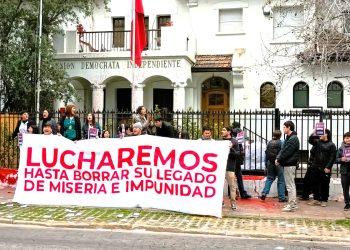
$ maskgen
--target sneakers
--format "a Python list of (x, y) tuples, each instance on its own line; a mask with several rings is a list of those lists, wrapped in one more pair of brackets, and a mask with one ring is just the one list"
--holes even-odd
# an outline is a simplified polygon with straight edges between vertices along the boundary
[(237, 208), (236, 204), (231, 204), (231, 208), (232, 210), (236, 210)]
[(282, 211), (283, 212), (295, 212), (297, 208), (296, 206), (293, 206), (289, 204), (283, 208)]
[(314, 200), (306, 204), (313, 206), (317, 206), (321, 205), (321, 202), (317, 200)]
[(346, 211), (350, 210), (350, 204), (346, 204), (344, 208), (344, 211)]
[(321, 207), (327, 207), (327, 202), (326, 201), (322, 201), (321, 203)]
[(279, 199), (278, 202), (287, 202), (289, 200), (286, 198), (281, 198), (283, 199)]
[(265, 200), (266, 196), (265, 194), (261, 194), (263, 195), (259, 196), (259, 200), (260, 198), (263, 202)]

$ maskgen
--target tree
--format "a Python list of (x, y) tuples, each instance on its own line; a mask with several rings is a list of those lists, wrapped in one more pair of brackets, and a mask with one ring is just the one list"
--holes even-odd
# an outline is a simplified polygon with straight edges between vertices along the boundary
[[(39, 0), (4, 0), (0, 2), (0, 108), (3, 110), (35, 110), (35, 95), (37, 76), (38, 36)], [(47, 0), (43, 0), (43, 13), (41, 53), (41, 60), (42, 58), (40, 80), (41, 86), (40, 107), (51, 108), (55, 99), (60, 99), (65, 101), (69, 101), (75, 93), (74, 88), (69, 84), (65, 71), (59, 68), (54, 58), (55, 52), (51, 40), (54, 35), (63, 32), (63, 26), (72, 23), (78, 23), (78, 16), (90, 16), (93, 12), (94, 8), (99, 4), (103, 4), (107, 9), (108, 0), (77, 0), (73, 1)]]
[[(296, 78), (305, 79), (303, 78), (313, 79), (309, 83), (316, 87), (323, 93), (326, 93), (327, 87), (331, 77), (341, 78), (345, 88), (349, 89), (350, 77), (347, 73), (350, 69), (348, 64), (350, 61), (350, 1), (338, 0), (266, 0), (265, 4), (271, 7), (274, 29), (273, 37), (264, 40), (263, 44), (262, 53), (263, 61), (258, 65), (269, 72), (270, 71), (278, 92), (290, 79)], [(272, 40), (279, 41), (282, 37), (284, 41), (288, 40), (293, 42), (268, 44)]]

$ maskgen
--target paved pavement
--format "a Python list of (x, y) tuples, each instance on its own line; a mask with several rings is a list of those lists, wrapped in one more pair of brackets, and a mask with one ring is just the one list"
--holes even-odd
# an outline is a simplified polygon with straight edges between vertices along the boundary
[[(307, 201), (299, 201), (297, 212), (280, 212), (285, 203), (279, 203), (276, 198), (268, 198), (264, 201), (254, 198), (247, 200), (238, 200), (238, 210), (232, 211), (229, 206), (229, 199), (224, 200), (226, 205), (223, 209), (223, 218), (218, 218), (206, 216), (198, 216), (153, 209), (121, 209), (103, 208), (36, 206), (17, 204), (12, 202), (15, 188), (1, 188), (0, 193), (0, 223), (23, 224), (62, 227), (99, 228), (142, 230), (193, 233), (253, 237), (278, 238), (304, 240), (342, 242), (350, 246), (350, 211), (343, 211), (344, 203), (330, 200), (327, 207), (313, 206), (307, 205)], [(346, 221), (347, 225), (339, 224), (338, 220)]]

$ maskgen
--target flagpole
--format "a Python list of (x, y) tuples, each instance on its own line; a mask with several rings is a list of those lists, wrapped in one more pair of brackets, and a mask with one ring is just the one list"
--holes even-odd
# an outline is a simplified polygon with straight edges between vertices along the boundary
[(136, 65), (135, 62), (135, 58), (136, 38), (136, 0), (132, 0), (132, 27), (132, 33), (133, 31), (132, 38), (133, 36), (132, 43), (132, 85), (132, 111), (135, 111), (136, 107), (135, 108), (136, 97), (136, 93), (135, 74), (135, 69)]
[(41, 51), (42, 33), (42, 16), (43, 4), (42, 0), (40, 0), (39, 7), (39, 25), (38, 44), (38, 59), (37, 64), (38, 62), (37, 69), (37, 77), (36, 90), (37, 94), (36, 111), (37, 112), (36, 117), (36, 121), (38, 125), (39, 123), (40, 104), (40, 98), (41, 84), (40, 80), (41, 76)]

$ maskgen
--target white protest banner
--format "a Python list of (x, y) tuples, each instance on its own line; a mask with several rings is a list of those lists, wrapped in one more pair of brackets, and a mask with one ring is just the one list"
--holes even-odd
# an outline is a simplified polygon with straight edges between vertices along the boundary
[(109, 139), (85, 140), (73, 142), (61, 136), (25, 134), (23, 138), (17, 184), (14, 201), (23, 204), (54, 205), (69, 205), (107, 207), (150, 207), (194, 214), (209, 215), (221, 217), (224, 180), (229, 149), (228, 141), (203, 141), (174, 139), (147, 135), (128, 137), (121, 139)]

